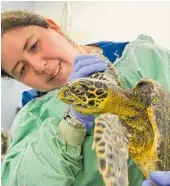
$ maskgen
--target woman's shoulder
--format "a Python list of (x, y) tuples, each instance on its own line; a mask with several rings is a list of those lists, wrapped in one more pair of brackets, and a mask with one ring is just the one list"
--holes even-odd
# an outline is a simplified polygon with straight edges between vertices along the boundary
[(126, 46), (129, 42), (124, 42), (108, 41), (100, 41), (94, 44), (97, 44), (95, 45), (101, 48), (103, 52), (103, 55), (109, 59), (112, 63), (118, 58), (121, 57), (122, 54)]

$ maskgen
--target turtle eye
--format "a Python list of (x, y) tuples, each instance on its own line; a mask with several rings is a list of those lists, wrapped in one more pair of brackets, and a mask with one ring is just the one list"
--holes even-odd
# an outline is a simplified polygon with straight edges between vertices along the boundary
[(67, 95), (71, 95), (71, 94), (70, 90), (68, 93), (67, 91)]
[(65, 91), (64, 96), (65, 94), (65, 98), (66, 97), (71, 95), (71, 92), (69, 91)]

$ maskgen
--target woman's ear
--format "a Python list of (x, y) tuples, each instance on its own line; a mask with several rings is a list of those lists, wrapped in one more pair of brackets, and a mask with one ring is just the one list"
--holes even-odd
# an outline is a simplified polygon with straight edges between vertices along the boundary
[(59, 26), (52, 20), (48, 18), (49, 19), (46, 19), (50, 26), (50, 28), (51, 28), (57, 31), (59, 34), (64, 35), (64, 34)]

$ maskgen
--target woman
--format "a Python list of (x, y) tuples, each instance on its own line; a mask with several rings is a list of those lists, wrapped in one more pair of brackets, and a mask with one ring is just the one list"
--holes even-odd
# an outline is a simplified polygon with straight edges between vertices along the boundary
[[(116, 66), (119, 72), (125, 87), (130, 87), (136, 83), (141, 77), (128, 75), (129, 72), (131, 73), (132, 64), (127, 64), (130, 71), (124, 69), (116, 59), (121, 56), (124, 49), (128, 42), (121, 43), (105, 42), (101, 42), (85, 46), (76, 44), (67, 38), (57, 25), (51, 20), (47, 19), (35, 14), (19, 11), (11, 11), (2, 14), (1, 20), (2, 24), (2, 32), (1, 37), (2, 49), (1, 54), (2, 58), (1, 71), (2, 77), (7, 76), (17, 80), (36, 90), (34, 96), (28, 92), (26, 93), (31, 99), (40, 96), (39, 98), (34, 99), (27, 104), (28, 100), (24, 102), (25, 106), (19, 113), (14, 122), (10, 134), (10, 142), (7, 154), (2, 166), (2, 185), (42, 185), (56, 185), (65, 186), (69, 185), (80, 186), (94, 185), (103, 186), (104, 184), (101, 177), (98, 172), (96, 154), (91, 149), (93, 138), (93, 116), (85, 116), (78, 113), (73, 109), (65, 112), (68, 106), (56, 99), (57, 89), (69, 80), (87, 76), (97, 71), (103, 71), (107, 68), (105, 62), (98, 57), (93, 55), (88, 55), (95, 49), (101, 51), (111, 62), (117, 61)], [(140, 186), (144, 178), (138, 167), (134, 163), (130, 158), (128, 162), (129, 170), (129, 186)], [(158, 80), (164, 82), (163, 78)]]

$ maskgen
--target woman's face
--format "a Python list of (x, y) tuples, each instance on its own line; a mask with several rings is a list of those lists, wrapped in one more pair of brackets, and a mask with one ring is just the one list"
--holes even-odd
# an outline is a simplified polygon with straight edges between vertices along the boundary
[(43, 92), (49, 91), (53, 89), (61, 87), (65, 83), (67, 82), (70, 75), (72, 71), (73, 62), (75, 57), (80, 54), (79, 50), (71, 45), (66, 38), (58, 33), (54, 30), (49, 28), (47, 29), (37, 26), (27, 26), (25, 27), (20, 27), (13, 29), (9, 30), (8, 32), (4, 33), (1, 39), (2, 53), (1, 52), (2, 62), (2, 68), (9, 74), (19, 81), (30, 87)]

